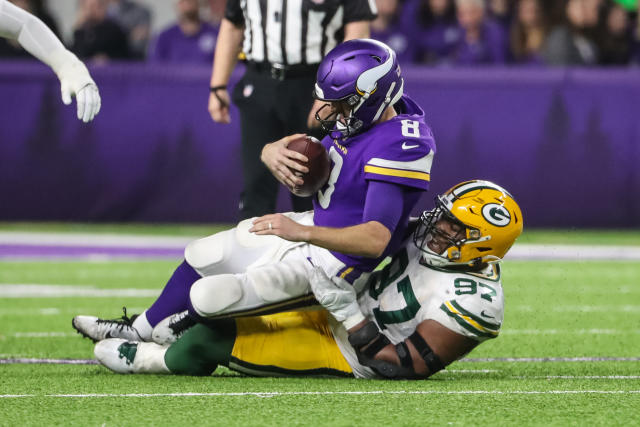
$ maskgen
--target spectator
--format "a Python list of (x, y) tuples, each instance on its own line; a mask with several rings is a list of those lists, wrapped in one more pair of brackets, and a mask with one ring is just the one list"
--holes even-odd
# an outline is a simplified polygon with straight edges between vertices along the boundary
[[(55, 21), (44, 8), (40, 0), (8, 0), (13, 4), (37, 17), (52, 31), (55, 36), (59, 38), (59, 33), (57, 29), (57, 25)], [(0, 57), (23, 58), (33, 58), (28, 52), (24, 50), (17, 40), (0, 38)]]
[(417, 61), (423, 63), (436, 64), (446, 59), (460, 39), (461, 32), (457, 24), (453, 0), (409, 0), (403, 9), (402, 20), (404, 28), (418, 35), (418, 44)]
[(501, 25), (506, 32), (510, 27), (512, 22), (514, 5), (514, 0), (488, 0), (487, 3), (489, 14), (497, 23)]
[(154, 41), (149, 56), (150, 61), (158, 62), (186, 64), (186, 63), (210, 65), (213, 59), (218, 29), (210, 24), (203, 21), (200, 16), (200, 0), (176, 0), (177, 20), (176, 24), (161, 32)]
[(630, 24), (630, 20), (627, 12), (619, 3), (609, 3), (606, 8), (605, 15), (605, 29), (600, 45), (601, 56), (600, 63), (604, 65), (625, 65), (629, 63), (631, 59), (633, 40)]
[(395, 50), (398, 59), (400, 63), (409, 63), (414, 62), (415, 56), (415, 43), (412, 43), (410, 39), (411, 34), (403, 30), (400, 20), (400, 15), (399, 0), (376, 0), (376, 4), (378, 12), (377, 18), (371, 22), (371, 38), (381, 41), (385, 43)]
[(565, 0), (566, 22), (554, 28), (546, 39), (542, 52), (545, 62), (551, 65), (567, 66), (572, 65), (592, 65), (597, 63), (598, 55), (596, 44), (587, 34), (597, 22), (597, 12), (595, 18), (592, 7), (593, 3), (588, 4), (586, 0)]
[(500, 25), (486, 16), (484, 0), (456, 0), (457, 16), (462, 35), (452, 55), (452, 60), (455, 65), (481, 65), (504, 64), (506, 60), (506, 37)]
[(206, 20), (210, 23), (215, 27), (219, 27), (224, 17), (225, 8), (226, 4), (226, 0), (208, 0), (208, 9), (207, 7), (208, 16)]
[(125, 33), (117, 23), (107, 17), (107, 0), (81, 0), (73, 37), (73, 45), (72, 50), (78, 54), (81, 58), (87, 58), (95, 61), (104, 62), (113, 59), (126, 59), (130, 58), (127, 38)]
[(129, 47), (129, 51), (133, 58), (139, 59), (143, 59), (146, 53), (150, 35), (151, 21), (151, 13), (149, 9), (132, 0), (109, 0), (107, 11), (108, 16), (121, 26), (127, 35)]
[(640, 17), (636, 12), (636, 21), (635, 28), (633, 31), (633, 37), (632, 58), (632, 63), (636, 64), (640, 64)]
[(516, 15), (510, 31), (510, 50), (512, 57), (514, 63), (526, 65), (538, 65), (543, 63), (541, 51), (547, 32), (547, 27), (546, 18), (543, 12), (541, 0), (520, 0), (516, 8)]

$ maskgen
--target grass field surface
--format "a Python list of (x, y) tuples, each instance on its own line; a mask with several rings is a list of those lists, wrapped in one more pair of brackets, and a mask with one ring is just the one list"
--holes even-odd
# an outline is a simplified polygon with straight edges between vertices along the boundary
[[(385, 381), (317, 378), (247, 378), (220, 367), (211, 378), (116, 375), (98, 365), (91, 364), (93, 344), (71, 329), (71, 318), (78, 313), (118, 318), (125, 304), (131, 314), (148, 307), (177, 264), (180, 257), (118, 258), (105, 257), (92, 259), (31, 257), (0, 259), (0, 425), (279, 425), (401, 425), (639, 425), (640, 413), (640, 260), (614, 261), (548, 261), (518, 260), (504, 263), (503, 282), (506, 297), (504, 326), (499, 337), (479, 347), (465, 358), (427, 381)], [(155, 236), (194, 236), (214, 231), (216, 227), (119, 226), (1, 224), (0, 232), (110, 233)], [(551, 231), (527, 232), (518, 243), (634, 246), (640, 246), (639, 233)]]

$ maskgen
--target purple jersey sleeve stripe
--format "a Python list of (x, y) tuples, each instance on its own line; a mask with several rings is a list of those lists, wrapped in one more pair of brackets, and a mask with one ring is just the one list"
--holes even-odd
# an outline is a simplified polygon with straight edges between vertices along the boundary
[(369, 165), (365, 165), (364, 170), (365, 174), (369, 174), (389, 176), (397, 177), (402, 178), (407, 178), (426, 181), (430, 181), (430, 175), (429, 173), (413, 171), (387, 168), (376, 166)]

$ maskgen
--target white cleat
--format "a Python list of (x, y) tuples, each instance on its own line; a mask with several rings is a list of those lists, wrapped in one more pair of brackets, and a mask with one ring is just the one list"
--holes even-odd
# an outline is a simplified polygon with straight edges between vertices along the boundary
[(126, 312), (124, 308), (124, 316), (119, 319), (101, 319), (97, 317), (80, 315), (73, 318), (72, 323), (73, 328), (79, 333), (85, 337), (89, 338), (95, 342), (111, 338), (121, 338), (132, 341), (144, 341), (137, 330), (132, 326), (133, 322), (137, 316), (127, 317)]
[(175, 342), (190, 328), (197, 323), (188, 314), (188, 310), (180, 313), (175, 314), (164, 319), (155, 326), (152, 332), (152, 341), (161, 345), (169, 345)]
[(138, 347), (138, 342), (130, 342), (124, 339), (114, 338), (103, 340), (97, 343), (94, 349), (94, 355), (100, 363), (109, 369), (117, 373), (126, 374), (134, 373), (134, 361)]
[(94, 349), (95, 356), (100, 363), (109, 369), (117, 373), (124, 374), (166, 374), (170, 372), (164, 361), (164, 357), (168, 347), (162, 346), (152, 343), (129, 341), (122, 339), (115, 338), (101, 341), (97, 343)]

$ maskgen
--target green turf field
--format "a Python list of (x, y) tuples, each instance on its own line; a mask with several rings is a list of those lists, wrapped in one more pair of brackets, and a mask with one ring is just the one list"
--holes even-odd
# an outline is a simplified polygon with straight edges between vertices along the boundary
[[(506, 296), (506, 312), (502, 334), (495, 340), (485, 343), (468, 356), (471, 360), (458, 362), (426, 382), (326, 379), (246, 378), (220, 368), (212, 378), (116, 375), (97, 365), (0, 364), (0, 425), (332, 425), (565, 425), (640, 425), (640, 262), (550, 262), (514, 261), (504, 264), (503, 282)], [(0, 261), (0, 284), (64, 285), (77, 288), (136, 289), (148, 296), (25, 297), (0, 299), (0, 359), (19, 358), (91, 359), (93, 344), (77, 335), (70, 325), (72, 316), (83, 313), (116, 318), (125, 304), (132, 313), (147, 307), (178, 261)], [(528, 243), (616, 244), (630, 245), (639, 233), (610, 232), (606, 233), (567, 231), (572, 241), (558, 237), (561, 232), (527, 232), (522, 239)], [(188, 228), (165, 226), (142, 228), (144, 234), (195, 235), (209, 227)], [(91, 232), (94, 227), (61, 225), (39, 230)], [(117, 227), (98, 227), (97, 232), (113, 232)], [(22, 227), (4, 225), (0, 230), (16, 230)], [(133, 225), (126, 232), (139, 232)]]

